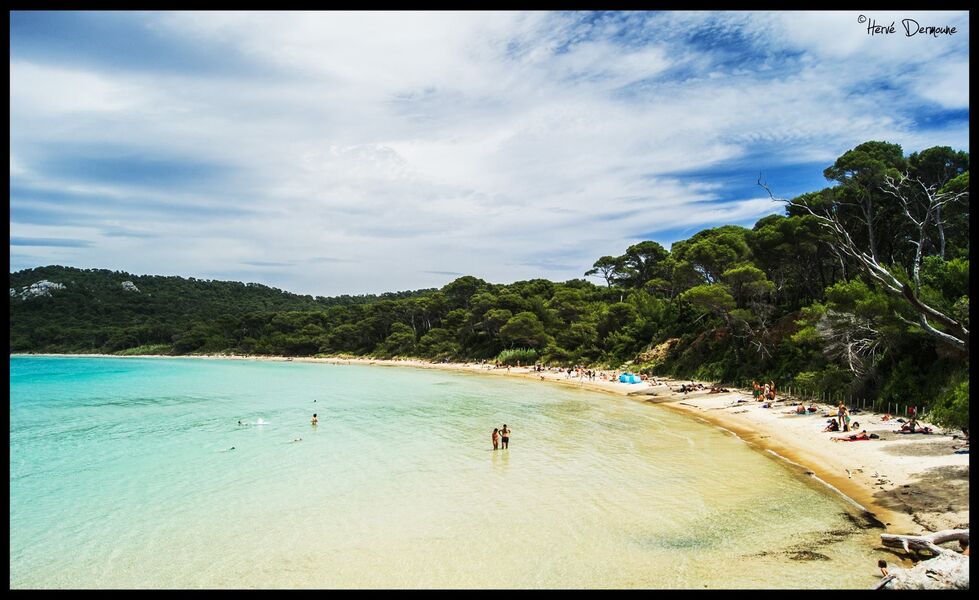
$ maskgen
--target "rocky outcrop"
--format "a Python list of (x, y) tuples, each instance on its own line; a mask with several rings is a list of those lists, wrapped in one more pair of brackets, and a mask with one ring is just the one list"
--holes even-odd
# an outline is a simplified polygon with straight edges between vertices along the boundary
[(38, 297), (47, 296), (51, 296), (54, 291), (65, 289), (65, 285), (45, 280), (41, 280), (29, 286), (22, 287), (19, 292), (14, 288), (10, 288), (10, 297), (18, 297), (25, 300)]
[(969, 589), (969, 557), (953, 552), (945, 552), (935, 558), (921, 562), (909, 569), (894, 568), (880, 583), (876, 589)]
[(131, 281), (123, 281), (121, 284), (123, 290), (129, 292), (134, 292), (139, 293), (140, 291), (135, 284)]
[(969, 529), (962, 530), (945, 530), (925, 535), (916, 536), (908, 535), (881, 534), (881, 540), (884, 546), (901, 548), (907, 553), (927, 551), (936, 554), (934, 558), (920, 562), (910, 569), (893, 568), (873, 589), (969, 589), (969, 557), (938, 545), (950, 541), (959, 541), (963, 544), (969, 544)]

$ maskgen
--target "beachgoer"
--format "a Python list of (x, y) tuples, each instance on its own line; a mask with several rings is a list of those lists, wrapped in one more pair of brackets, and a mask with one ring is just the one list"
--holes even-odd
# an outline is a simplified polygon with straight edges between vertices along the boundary
[(806, 412), (806, 408), (804, 404), (805, 403), (800, 403), (797, 408), (795, 412), (797, 413), (795, 414), (805, 414)]
[(494, 428), (492, 435), (492, 440), (493, 450), (497, 450), (499, 445), (499, 428)]
[(753, 387), (753, 397), (756, 401), (761, 393), (761, 388), (757, 381), (753, 381), (752, 383)]
[(859, 433), (844, 437), (839, 437), (831, 438), (835, 441), (854, 441), (869, 440), (870, 438), (865, 429)]
[(318, 424), (318, 420), (317, 415), (318, 414), (314, 413), (311, 420), (311, 424), (315, 426), (316, 425)]
[(500, 431), (502, 444), (502, 449), (507, 449), (509, 440), (510, 431), (505, 423), (503, 426)]
[(844, 424), (844, 417), (847, 412), (847, 410), (843, 402), (841, 401), (838, 407), (837, 416), (839, 423), (840, 428), (842, 429)]
[(240, 426), (244, 425), (243, 424), (241, 420), (238, 420), (238, 425)]
[(829, 423), (823, 430), (825, 432), (835, 432), (839, 431), (839, 425), (836, 419), (832, 419)]
[(882, 575), (886, 577), (888, 574), (887, 564), (885, 560), (881, 559), (882, 560), (878, 560), (878, 566), (880, 570)]
[(776, 390), (775, 385), (773, 381), (770, 381), (768, 385), (769, 389), (769, 394), (768, 399), (771, 401), (775, 401), (776, 397)]
[(293, 440), (291, 441), (294, 442), (298, 442), (302, 441), (302, 438), (300, 437)]
[(881, 418), (882, 422), (886, 422), (890, 420), (892, 417), (889, 413), (885, 413)]

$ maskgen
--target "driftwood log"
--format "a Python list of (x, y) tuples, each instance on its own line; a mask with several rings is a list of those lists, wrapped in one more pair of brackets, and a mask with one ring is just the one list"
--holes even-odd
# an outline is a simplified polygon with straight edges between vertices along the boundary
[(875, 585), (873, 589), (969, 589), (969, 558), (950, 549), (942, 548), (939, 544), (951, 541), (969, 541), (969, 530), (945, 530), (926, 535), (917, 536), (886, 534), (881, 534), (883, 546), (902, 548), (905, 552), (926, 550), (935, 554), (934, 558), (921, 562), (910, 569), (893, 569)]
[(928, 550), (937, 555), (953, 551), (938, 546), (949, 541), (969, 541), (969, 529), (964, 530), (944, 530), (926, 535), (917, 536), (886, 534), (881, 534), (881, 539), (884, 546), (903, 548), (906, 553), (912, 549), (919, 550)]

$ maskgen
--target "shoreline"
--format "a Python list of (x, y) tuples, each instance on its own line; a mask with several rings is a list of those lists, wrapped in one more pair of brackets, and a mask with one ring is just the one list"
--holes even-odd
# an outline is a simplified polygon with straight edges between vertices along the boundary
[(780, 398), (773, 408), (765, 409), (751, 399), (751, 391), (731, 388), (729, 392), (716, 394), (700, 391), (683, 394), (671, 388), (681, 381), (657, 378), (659, 385), (577, 380), (552, 371), (535, 372), (526, 367), (506, 369), (473, 363), (433, 363), (412, 359), (374, 359), (359, 357), (296, 357), (229, 355), (188, 355), (28, 354), (18, 353), (10, 356), (117, 358), (180, 358), (319, 363), (324, 364), (423, 368), (521, 378), (624, 396), (635, 401), (659, 405), (726, 431), (759, 451), (766, 452), (800, 470), (881, 521), (887, 533), (918, 534), (960, 527), (969, 523), (968, 490), (969, 454), (954, 454), (953, 448), (963, 443), (937, 431), (931, 435), (900, 435), (892, 432), (899, 425), (894, 421), (883, 423), (879, 414), (863, 413), (851, 417), (870, 433), (878, 433), (881, 439), (867, 442), (834, 442), (830, 439), (844, 434), (821, 432), (831, 408), (817, 402), (817, 414), (792, 415), (791, 399)]

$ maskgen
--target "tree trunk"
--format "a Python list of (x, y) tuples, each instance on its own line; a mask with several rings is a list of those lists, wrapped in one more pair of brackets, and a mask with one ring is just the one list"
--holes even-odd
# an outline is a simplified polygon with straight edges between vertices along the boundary
[(946, 241), (944, 231), (944, 225), (941, 216), (941, 206), (939, 205), (936, 209), (936, 221), (939, 237), (939, 256), (943, 261), (945, 258), (945, 253)]
[(926, 535), (918, 536), (887, 534), (881, 534), (882, 545), (890, 547), (901, 547), (908, 553), (910, 549), (921, 550), (928, 550), (936, 554), (953, 551), (941, 547), (937, 545), (950, 541), (969, 540), (969, 529), (963, 530), (944, 530)]

